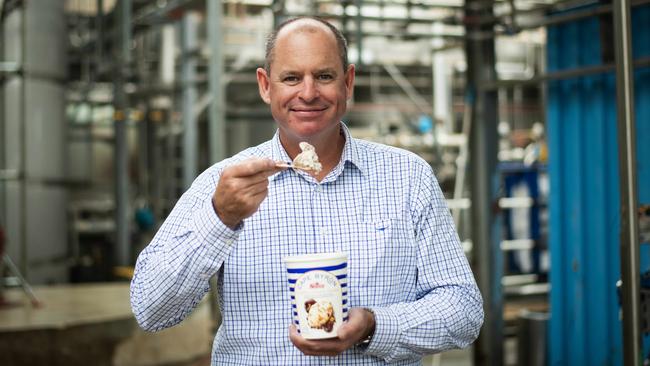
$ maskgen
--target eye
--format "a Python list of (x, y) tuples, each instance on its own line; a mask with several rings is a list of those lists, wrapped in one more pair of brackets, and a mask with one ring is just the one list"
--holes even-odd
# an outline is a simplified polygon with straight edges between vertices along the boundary
[(282, 82), (290, 84), (295, 84), (299, 82), (299, 78), (297, 76), (293, 75), (287, 75), (282, 78)]
[(323, 73), (325, 74), (319, 74), (318, 77), (319, 80), (328, 81), (332, 80), (334, 79), (334, 75), (327, 73)]

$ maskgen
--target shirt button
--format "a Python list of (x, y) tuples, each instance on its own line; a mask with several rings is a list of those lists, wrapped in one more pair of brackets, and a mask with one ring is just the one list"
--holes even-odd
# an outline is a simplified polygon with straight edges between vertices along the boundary
[(320, 192), (318, 193), (322, 192), (322, 188), (321, 185), (317, 185), (314, 190), (316, 192)]
[(232, 245), (234, 241), (234, 239), (228, 239), (225, 241), (227, 245)]
[(327, 228), (323, 227), (321, 227), (320, 230), (320, 234), (323, 236), (327, 235)]

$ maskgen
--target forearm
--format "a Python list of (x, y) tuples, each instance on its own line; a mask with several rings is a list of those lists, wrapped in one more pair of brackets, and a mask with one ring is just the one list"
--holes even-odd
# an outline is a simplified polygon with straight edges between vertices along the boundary
[(474, 284), (454, 285), (438, 287), (422, 298), (413, 302), (396, 304), (385, 307), (371, 307), (375, 314), (375, 330), (373, 338), (368, 347), (366, 353), (383, 359), (388, 362), (406, 359), (420, 359), (423, 355), (444, 351), (449, 349), (466, 347), (476, 339), (483, 321), (483, 312), (481, 296)]
[(177, 324), (191, 312), (209, 289), (208, 279), (218, 272), (228, 254), (238, 233), (228, 228), (219, 221), (210, 204), (190, 212), (188, 217), (183, 219), (181, 224), (177, 224), (178, 216), (173, 212), (152, 241), (139, 256), (131, 285), (131, 304), (135, 317), (142, 328), (151, 331), (156, 331)]

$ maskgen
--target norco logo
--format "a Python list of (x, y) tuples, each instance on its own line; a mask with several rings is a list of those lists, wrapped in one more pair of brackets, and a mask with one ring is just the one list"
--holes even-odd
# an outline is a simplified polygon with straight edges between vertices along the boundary
[(324, 288), (324, 285), (320, 283), (317, 282), (313, 283), (312, 283), (308, 286), (313, 289), (314, 288)]

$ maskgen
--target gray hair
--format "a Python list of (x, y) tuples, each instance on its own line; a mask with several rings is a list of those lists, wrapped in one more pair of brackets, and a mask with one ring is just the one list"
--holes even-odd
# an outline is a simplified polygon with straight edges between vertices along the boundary
[(270, 66), (273, 61), (275, 47), (278, 35), (281, 30), (288, 25), (299, 20), (306, 19), (312, 19), (324, 25), (332, 32), (336, 39), (339, 55), (344, 72), (347, 71), (348, 64), (347, 51), (347, 42), (344, 36), (337, 28), (327, 21), (321, 18), (312, 16), (303, 16), (289, 19), (281, 23), (267, 38), (265, 50), (265, 63), (264, 67), (269, 74), (270, 72)]

